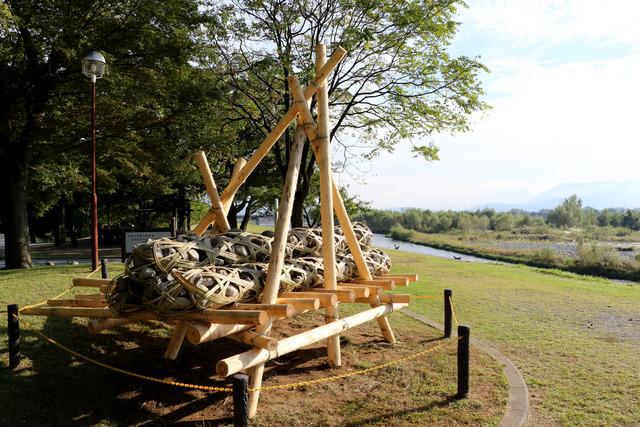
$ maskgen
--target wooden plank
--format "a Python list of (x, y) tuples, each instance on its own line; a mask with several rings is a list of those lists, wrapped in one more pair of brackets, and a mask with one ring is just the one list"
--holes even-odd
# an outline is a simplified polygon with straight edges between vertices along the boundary
[(78, 287), (94, 287), (99, 288), (103, 286), (107, 286), (111, 283), (111, 279), (103, 279), (81, 278), (73, 278), (72, 281), (73, 286)]
[(97, 294), (76, 294), (73, 298), (80, 300), (93, 300), (106, 301), (105, 299), (105, 295), (101, 293)]
[(52, 300), (47, 300), (47, 305), (53, 307), (106, 307), (107, 305), (106, 301), (102, 300), (94, 299), (54, 299)]

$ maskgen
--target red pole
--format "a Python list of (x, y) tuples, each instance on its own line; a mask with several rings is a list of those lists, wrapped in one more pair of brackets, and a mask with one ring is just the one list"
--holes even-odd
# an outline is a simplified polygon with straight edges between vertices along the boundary
[(92, 271), (96, 269), (99, 264), (98, 260), (99, 256), (98, 251), (98, 213), (97, 206), (98, 202), (96, 184), (96, 129), (96, 87), (95, 76), (93, 76), (91, 84), (92, 88), (91, 126), (92, 152), (92, 189), (91, 212), (91, 230), (92, 262)]

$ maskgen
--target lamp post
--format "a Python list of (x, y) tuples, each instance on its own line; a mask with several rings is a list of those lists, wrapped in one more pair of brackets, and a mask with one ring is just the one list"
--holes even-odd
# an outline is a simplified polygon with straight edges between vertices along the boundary
[(91, 130), (92, 152), (92, 188), (91, 211), (91, 234), (92, 256), (92, 271), (98, 267), (98, 224), (96, 178), (96, 80), (100, 78), (104, 75), (106, 63), (104, 56), (94, 50), (85, 56), (82, 60), (82, 70), (83, 74), (91, 79), (91, 91), (92, 95), (91, 114)]

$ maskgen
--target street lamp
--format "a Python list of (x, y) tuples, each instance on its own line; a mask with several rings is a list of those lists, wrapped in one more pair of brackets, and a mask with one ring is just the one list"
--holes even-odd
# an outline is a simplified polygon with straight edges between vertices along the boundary
[(91, 226), (92, 230), (91, 234), (92, 256), (92, 270), (96, 270), (98, 266), (98, 224), (96, 178), (96, 80), (102, 77), (105, 71), (106, 62), (102, 54), (92, 51), (85, 56), (82, 60), (82, 70), (83, 74), (91, 79), (91, 91), (92, 95), (91, 114), (91, 130), (92, 152), (92, 189), (91, 212)]

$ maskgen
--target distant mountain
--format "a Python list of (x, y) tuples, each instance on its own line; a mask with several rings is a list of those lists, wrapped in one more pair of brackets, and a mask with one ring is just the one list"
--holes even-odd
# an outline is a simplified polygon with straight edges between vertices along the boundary
[(552, 209), (572, 194), (576, 194), (582, 201), (584, 207), (592, 207), (597, 209), (612, 208), (640, 208), (640, 179), (624, 182), (615, 182), (611, 181), (587, 183), (563, 183), (524, 202), (516, 203), (488, 203), (474, 207), (474, 209), (492, 208), (498, 211), (508, 211), (512, 209), (519, 209), (527, 211), (538, 211), (542, 209)]

